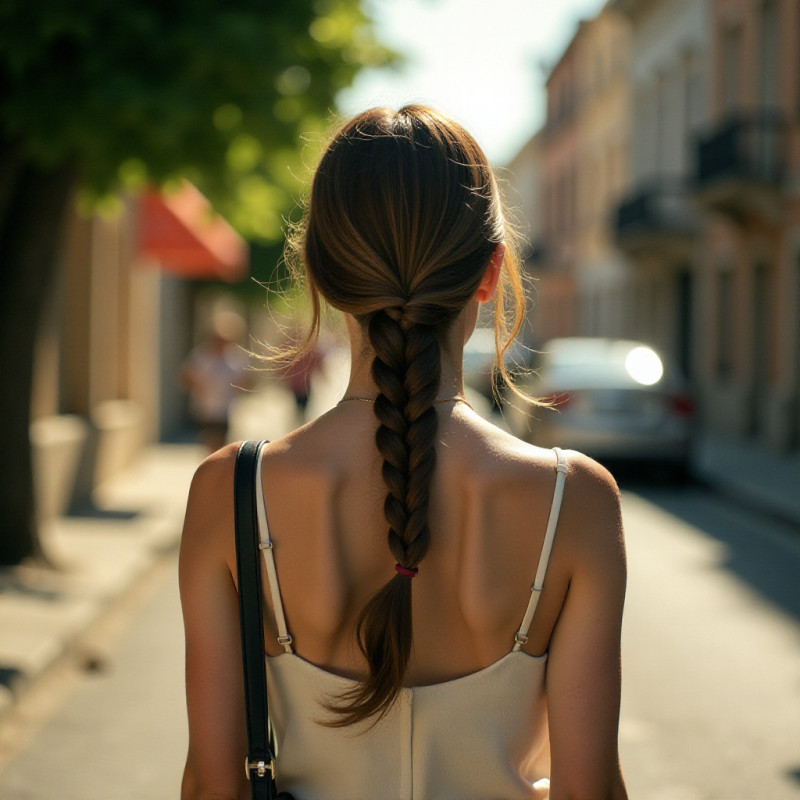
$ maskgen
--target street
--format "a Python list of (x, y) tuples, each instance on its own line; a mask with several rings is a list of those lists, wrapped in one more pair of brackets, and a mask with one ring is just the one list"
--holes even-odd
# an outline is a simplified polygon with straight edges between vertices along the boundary
[(631, 797), (649, 800), (782, 800), (800, 797), (800, 541), (793, 530), (745, 510), (698, 487), (683, 489), (646, 489), (624, 492), (624, 511), (629, 562), (629, 583), (623, 635), (623, 702), (620, 737), (622, 757)]
[[(622, 759), (631, 798), (646, 800), (785, 800), (800, 797), (800, 548), (795, 532), (782, 524), (744, 510), (700, 487), (622, 486), (630, 573), (623, 646), (624, 674), (620, 739)], [(106, 666), (73, 675), (68, 689), (53, 687), (61, 703), (0, 775), (0, 796), (5, 800), (44, 800), (58, 795), (62, 800), (174, 800), (177, 796), (186, 741), (182, 688), (182, 639), (173, 555), (118, 626), (124, 629), (109, 646)], [(0, 741), (9, 742), (8, 731), (0, 731)]]

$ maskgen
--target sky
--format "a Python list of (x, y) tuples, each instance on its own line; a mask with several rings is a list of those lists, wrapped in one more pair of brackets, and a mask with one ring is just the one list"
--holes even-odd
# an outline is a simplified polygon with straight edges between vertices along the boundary
[(406, 56), (406, 64), (399, 70), (364, 70), (352, 86), (338, 96), (340, 111), (351, 115), (374, 105), (400, 106), (410, 102), (424, 102), (459, 120), (474, 136), (496, 166), (506, 165), (543, 123), (545, 108), (544, 80), (547, 68), (557, 60), (574, 34), (579, 20), (595, 16), (606, 0), (365, 0), (365, 10), (375, 22), (380, 40)]

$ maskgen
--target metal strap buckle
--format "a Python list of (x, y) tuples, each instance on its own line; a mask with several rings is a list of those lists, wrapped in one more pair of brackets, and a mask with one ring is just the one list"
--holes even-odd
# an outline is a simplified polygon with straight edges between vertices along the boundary
[(282, 645), (292, 645), (293, 639), (291, 635), (288, 634), (284, 636), (280, 634), (277, 638), (278, 643)]
[(263, 550), (266, 549), (272, 549), (273, 543), (271, 539), (266, 539), (259, 542), (259, 549)]
[(517, 632), (514, 637), (514, 640), (517, 644), (522, 645), (526, 644), (528, 640), (528, 635)]
[(248, 780), (251, 780), (251, 771), (255, 770), (257, 777), (261, 778), (265, 777), (268, 769), (272, 779), (275, 780), (275, 769), (274, 760), (270, 757), (268, 761), (263, 759), (251, 760), (248, 755), (245, 760), (245, 772)]

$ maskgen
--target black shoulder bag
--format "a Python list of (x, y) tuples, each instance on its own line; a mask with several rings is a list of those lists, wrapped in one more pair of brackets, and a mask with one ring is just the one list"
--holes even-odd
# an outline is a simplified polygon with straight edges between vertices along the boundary
[(236, 459), (234, 479), (234, 507), (239, 601), (247, 727), (248, 750), (245, 767), (251, 786), (253, 800), (295, 800), (290, 793), (278, 792), (275, 781), (275, 760), (269, 726), (267, 686), (266, 679), (259, 543), (255, 486), (257, 464), (263, 442), (246, 441), (240, 446)]

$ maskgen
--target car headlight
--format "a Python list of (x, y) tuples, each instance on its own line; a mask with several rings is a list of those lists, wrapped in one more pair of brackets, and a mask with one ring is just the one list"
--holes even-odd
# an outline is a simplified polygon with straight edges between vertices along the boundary
[(646, 386), (654, 385), (661, 379), (664, 371), (661, 359), (650, 347), (639, 346), (632, 349), (625, 358), (625, 369), (634, 381)]

